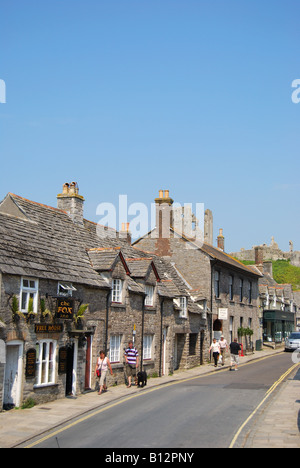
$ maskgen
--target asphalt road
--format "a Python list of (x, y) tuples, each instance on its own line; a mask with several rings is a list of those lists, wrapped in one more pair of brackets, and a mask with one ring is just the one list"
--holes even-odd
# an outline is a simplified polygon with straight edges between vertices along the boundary
[(98, 414), (91, 413), (90, 417), (82, 422), (74, 422), (73, 426), (35, 446), (37, 448), (143, 448), (147, 449), (152, 448), (221, 448), (228, 447), (239, 428), (264, 398), (267, 391), (292, 365), (291, 354), (280, 354), (273, 357), (241, 366), (237, 372), (231, 372), (227, 370), (216, 372), (212, 375), (203, 376), (186, 381), (157, 387), (151, 390), (143, 389), (131, 399), (116, 403)]

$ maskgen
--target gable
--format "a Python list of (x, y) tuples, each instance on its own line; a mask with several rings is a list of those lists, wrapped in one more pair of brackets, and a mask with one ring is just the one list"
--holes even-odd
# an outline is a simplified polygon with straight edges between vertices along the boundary
[(0, 206), (0, 213), (15, 217), (24, 220), (29, 220), (28, 216), (25, 213), (17, 204), (11, 196), (9, 193), (1, 203)]

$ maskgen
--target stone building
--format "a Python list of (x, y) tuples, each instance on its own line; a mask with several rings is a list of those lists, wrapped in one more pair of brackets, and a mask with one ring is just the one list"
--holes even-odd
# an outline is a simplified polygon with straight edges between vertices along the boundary
[(203, 345), (206, 320), (205, 302), (202, 297), (191, 295), (189, 286), (169, 261), (130, 246), (130, 236), (128, 232), (113, 236), (99, 236), (96, 223), (85, 220), (83, 215), (84, 199), (80, 194), (76, 183), (64, 184), (62, 193), (57, 196), (58, 208), (49, 207), (9, 193), (0, 204), (0, 408), (19, 406), (30, 397), (38, 404), (71, 394), (75, 395), (95, 388), (94, 368), (101, 348), (108, 352), (115, 376), (109, 376), (108, 385), (124, 383), (124, 349), (129, 339), (133, 339), (142, 357), (141, 366), (150, 374), (160, 375), (167, 374), (179, 367), (190, 367), (201, 363), (203, 356)]
[(179, 232), (175, 227), (175, 216), (172, 209), (173, 201), (169, 195), (165, 197), (166, 192), (160, 191), (159, 197), (155, 199), (156, 207), (156, 226), (154, 230), (136, 241), (133, 245), (148, 251), (152, 251), (173, 263), (177, 270), (188, 283), (191, 296), (200, 297), (206, 301), (208, 313), (205, 338), (206, 358), (208, 358), (207, 349), (213, 337), (219, 338), (223, 334), (228, 341), (237, 336), (239, 328), (251, 328), (254, 334), (252, 339), (254, 343), (260, 338), (261, 333), (258, 315), (258, 300), (259, 296), (258, 281), (262, 275), (258, 269), (248, 267), (225, 253), (225, 238), (221, 229), (218, 238), (218, 246), (214, 247), (206, 241), (212, 237), (212, 213), (206, 210), (203, 237), (206, 242), (201, 242), (201, 236), (186, 235), (184, 227), (186, 224), (182, 214), (182, 228)]
[(264, 261), (263, 246), (255, 247), (255, 267), (261, 271), (262, 276), (259, 280), (259, 316), (262, 327), (262, 340), (267, 344), (273, 343), (274, 345), (283, 343), (292, 331), (296, 330), (299, 325), (299, 296), (293, 289), (291, 284), (278, 284), (273, 277), (273, 266), (272, 261)]

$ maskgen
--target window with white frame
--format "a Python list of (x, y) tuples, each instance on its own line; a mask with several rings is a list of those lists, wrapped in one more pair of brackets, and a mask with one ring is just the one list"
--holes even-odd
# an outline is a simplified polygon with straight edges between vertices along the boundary
[(72, 297), (73, 290), (74, 291), (76, 291), (76, 289), (72, 284), (68, 283), (58, 283), (58, 294), (59, 296), (68, 297)]
[(52, 340), (45, 340), (47, 339), (37, 342), (36, 347), (36, 386), (39, 386), (55, 384), (55, 372), (56, 352), (57, 342)]
[(144, 335), (143, 350), (143, 358), (144, 360), (148, 360), (152, 359), (152, 351), (153, 339), (153, 335)]
[(240, 279), (239, 282), (239, 297), (241, 303), (243, 300), (243, 291), (244, 283), (243, 279)]
[(252, 283), (253, 282), (249, 281), (248, 288), (248, 303), (251, 304), (252, 302), (252, 298), (253, 290)]
[(180, 317), (186, 318), (187, 316), (187, 297), (180, 297)]
[(121, 303), (122, 303), (122, 297), (123, 285), (123, 281), (120, 279), (114, 279), (112, 285), (112, 302)]
[(146, 292), (145, 305), (148, 306), (153, 306), (154, 304), (154, 287), (149, 285), (146, 285), (145, 292)]
[(114, 363), (115, 362), (120, 362), (121, 358), (121, 349), (122, 335), (118, 334), (120, 335), (112, 335), (110, 338), (110, 343), (109, 358), (110, 362)]
[(29, 306), (31, 302), (32, 305), (33, 313), (37, 313), (38, 305), (38, 280), (30, 278), (21, 278), (20, 304), (21, 312), (26, 313), (29, 311)]
[(215, 294), (216, 298), (219, 298), (220, 296), (220, 273), (219, 271), (215, 271), (214, 275), (215, 283)]

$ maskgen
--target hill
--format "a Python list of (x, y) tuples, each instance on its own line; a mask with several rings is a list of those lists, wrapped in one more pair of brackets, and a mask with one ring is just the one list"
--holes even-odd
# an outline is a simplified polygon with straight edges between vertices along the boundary
[(276, 282), (282, 284), (292, 284), (293, 290), (300, 290), (300, 268), (290, 264), (290, 261), (282, 260), (272, 261), (273, 265), (273, 276)]
[[(273, 267), (273, 277), (275, 281), (279, 284), (291, 284), (294, 291), (300, 290), (300, 268), (295, 266), (291, 265), (289, 260), (278, 260), (276, 261), (272, 261)], [(243, 264), (248, 265), (254, 265), (256, 262), (248, 261), (242, 261)]]

